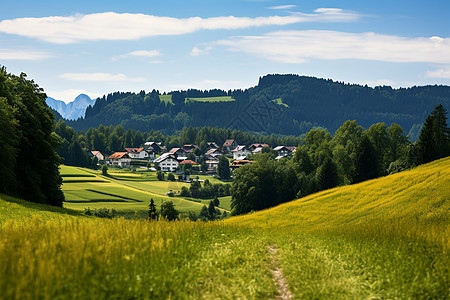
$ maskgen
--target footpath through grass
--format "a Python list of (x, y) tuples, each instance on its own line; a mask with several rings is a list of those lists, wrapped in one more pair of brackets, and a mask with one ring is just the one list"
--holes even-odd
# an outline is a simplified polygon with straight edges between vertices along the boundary
[[(0, 196), (0, 289), (0, 299), (114, 299), (274, 299), (279, 293), (272, 271), (280, 267), (289, 289), (295, 299), (449, 299), (450, 245), (449, 239), (450, 225), (450, 157), (409, 171), (352, 186), (337, 188), (306, 197), (268, 210), (217, 222), (154, 222), (118, 219), (109, 220), (77, 216), (75, 211), (23, 204), (21, 200)], [(277, 266), (267, 246), (277, 250)]]

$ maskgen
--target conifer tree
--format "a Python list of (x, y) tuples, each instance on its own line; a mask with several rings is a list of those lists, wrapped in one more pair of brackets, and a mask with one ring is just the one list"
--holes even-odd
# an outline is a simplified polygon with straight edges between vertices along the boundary
[(211, 220), (215, 218), (216, 211), (215, 208), (214, 201), (210, 201), (208, 208), (208, 212), (210, 216), (210, 218)]
[(378, 177), (378, 168), (377, 155), (374, 147), (368, 137), (364, 135), (361, 140), (357, 148), (357, 154), (355, 164), (355, 172), (354, 181), (355, 183), (360, 182)]
[(152, 199), (150, 200), (148, 216), (148, 220), (157, 220), (159, 216), (156, 209), (156, 205), (154, 204), (154, 200)]

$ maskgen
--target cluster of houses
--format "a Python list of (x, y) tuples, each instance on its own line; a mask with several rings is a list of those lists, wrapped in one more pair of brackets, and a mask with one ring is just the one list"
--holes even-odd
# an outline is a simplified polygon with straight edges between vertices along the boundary
[[(227, 139), (221, 147), (216, 142), (207, 142), (207, 148), (202, 152), (197, 145), (190, 144), (179, 147), (173, 148), (168, 151), (160, 142), (147, 142), (139, 148), (125, 148), (125, 151), (113, 153), (110, 157), (105, 157), (98, 151), (91, 151), (91, 155), (97, 157), (98, 161), (123, 168), (131, 167), (134, 161), (154, 163), (159, 170), (166, 172), (173, 172), (181, 168), (185, 164), (197, 165), (200, 161), (206, 163), (207, 171), (211, 173), (216, 172), (220, 156), (225, 155), (233, 158), (230, 164), (231, 170), (253, 162), (246, 158), (251, 154), (255, 154), (259, 153), (266, 147), (270, 147), (266, 144), (238, 145), (237, 141), (233, 139)], [(277, 159), (290, 156), (297, 150), (292, 146), (278, 146), (273, 149), (278, 153)]]

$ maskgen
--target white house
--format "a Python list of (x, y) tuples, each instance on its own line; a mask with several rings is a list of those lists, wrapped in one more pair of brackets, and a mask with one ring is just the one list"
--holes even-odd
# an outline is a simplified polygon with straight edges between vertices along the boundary
[(109, 157), (109, 158), (112, 165), (116, 165), (122, 168), (129, 167), (130, 167), (131, 163), (131, 159), (127, 152), (116, 152)]
[(159, 157), (154, 160), (154, 163), (158, 164), (161, 170), (162, 171), (167, 172), (171, 172), (175, 171), (178, 167), (179, 163), (176, 156), (174, 154), (170, 153), (164, 153)]
[(220, 160), (216, 158), (213, 158), (206, 160), (207, 167), (207, 171), (210, 172), (216, 172), (218, 165), (219, 161)]
[(104, 161), (104, 159), (105, 159), (103, 154), (99, 151), (90, 151), (90, 156), (94, 157), (93, 156), (97, 157), (97, 159), (100, 163), (100, 161)]
[(252, 153), (247, 148), (245, 145), (239, 145), (233, 150), (230, 151), (233, 153), (233, 159), (235, 159), (235, 160), (241, 157), (245, 157), (249, 154)]
[(149, 153), (141, 147), (142, 148), (125, 148), (126, 151), (130, 157), (130, 158), (135, 159), (148, 159), (149, 157)]
[(237, 143), (236, 140), (232, 139), (228, 139), (224, 142), (223, 146), (223, 150), (228, 153), (229, 152), (232, 150), (233, 150), (237, 147)]
[(278, 152), (278, 156), (282, 156), (285, 157), (291, 155), (292, 151), (291, 149), (285, 146), (278, 146), (273, 149)]

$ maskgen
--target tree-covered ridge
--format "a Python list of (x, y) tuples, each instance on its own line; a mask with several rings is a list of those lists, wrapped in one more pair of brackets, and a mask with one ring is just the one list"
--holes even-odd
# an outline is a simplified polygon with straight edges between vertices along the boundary
[(31, 80), (27, 80), (24, 72), (18, 76), (7, 73), (3, 66), (0, 70), (0, 150), (0, 160), (2, 164), (0, 171), (0, 193), (16, 196), (33, 202), (50, 204), (56, 206), (62, 206), (64, 196), (60, 188), (62, 182), (59, 172), (60, 157), (56, 154), (55, 149), (60, 144), (60, 138), (53, 133), (54, 117), (52, 111), (45, 103), (46, 96), (41, 88)]
[[(143, 131), (160, 130), (169, 135), (186, 127), (201, 127), (205, 126), (238, 129), (244, 131), (263, 132), (267, 134), (300, 135), (315, 127), (323, 127), (334, 133), (346, 120), (354, 120), (367, 129), (373, 124), (383, 122), (387, 124), (398, 123), (412, 139), (416, 140), (425, 119), (435, 106), (441, 103), (445, 109), (450, 109), (450, 86), (430, 86), (394, 89), (387, 86), (373, 88), (354, 84), (349, 84), (311, 77), (295, 75), (268, 75), (260, 78), (257, 86), (243, 90), (216, 90), (203, 91), (193, 89), (169, 92), (172, 101), (167, 101), (167, 95), (161, 96), (157, 89), (147, 94), (144, 90), (139, 93), (113, 93), (98, 99), (93, 107), (88, 107), (85, 118), (67, 124), (78, 130), (84, 130), (101, 125), (121, 125), (126, 129), (133, 129)], [(225, 97), (225, 95), (236, 100), (227, 102), (185, 101), (186, 98)]]
[(297, 149), (292, 159), (275, 160), (275, 155), (269, 153), (257, 155), (254, 163), (242, 167), (235, 171), (232, 189), (232, 214), (240, 214), (271, 207), (323, 190), (329, 189), (341, 185), (357, 183), (405, 170), (412, 167), (445, 157), (450, 156), (450, 129), (447, 123), (447, 111), (439, 104), (427, 118), (420, 133), (419, 140), (412, 144), (405, 135), (402, 128), (397, 124), (392, 124), (388, 127), (383, 123), (378, 123), (365, 130), (354, 121), (346, 121), (335, 133), (333, 137), (326, 131), (319, 129), (313, 129), (306, 134), (304, 141)]

